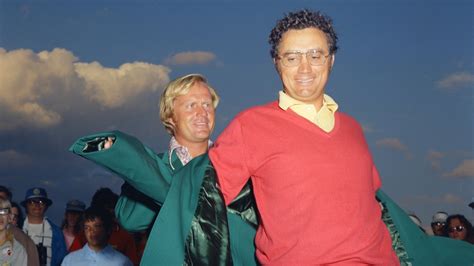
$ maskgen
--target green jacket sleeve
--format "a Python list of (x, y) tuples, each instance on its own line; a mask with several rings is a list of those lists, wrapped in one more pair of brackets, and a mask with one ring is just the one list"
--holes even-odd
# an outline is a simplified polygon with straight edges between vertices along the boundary
[(156, 218), (157, 212), (151, 209), (138, 201), (136, 201), (125, 196), (120, 196), (115, 208), (115, 213), (117, 218), (119, 222), (125, 230), (132, 232), (136, 232), (146, 230), (150, 227)]
[[(443, 237), (433, 236), (427, 235), (423, 232), (413, 223), (405, 212), (390, 198), (381, 190), (378, 190), (376, 196), (388, 213), (390, 222), (387, 226), (391, 234), (393, 243), (400, 242), (398, 248), (394, 247), (400, 260), (402, 266), (405, 265), (422, 266), (426, 265), (435, 266), (449, 266), (453, 265), (460, 266), (470, 266), (474, 265), (474, 246), (466, 242)], [(403, 252), (398, 251), (403, 250)]]
[[(72, 152), (96, 163), (115, 173), (135, 188), (159, 203), (163, 203), (168, 192), (171, 180), (171, 172), (167, 165), (150, 149), (144, 146), (139, 140), (134, 137), (118, 131), (112, 131), (86, 136), (78, 139), (70, 148)], [(109, 149), (95, 150), (89, 151), (89, 147), (98, 142), (108, 137), (115, 137), (115, 142)]]

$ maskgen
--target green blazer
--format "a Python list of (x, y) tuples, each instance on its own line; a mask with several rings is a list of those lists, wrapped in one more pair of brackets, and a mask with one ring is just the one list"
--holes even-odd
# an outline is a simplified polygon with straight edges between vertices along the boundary
[[(79, 139), (70, 147), (71, 151), (106, 168), (115, 173), (136, 189), (149, 197), (162, 206), (155, 220), (156, 212), (143, 204), (126, 197), (121, 197), (116, 207), (116, 213), (124, 228), (133, 231), (146, 229), (153, 222), (153, 226), (140, 265), (180, 265), (184, 264), (205, 265), (257, 265), (253, 241), (256, 230), (256, 212), (250, 209), (254, 208), (249, 187), (244, 188), (240, 196), (227, 208), (222, 197), (216, 186), (215, 172), (206, 154), (196, 157), (183, 167), (173, 154), (175, 171), (170, 166), (166, 154), (157, 155), (135, 138), (118, 131), (113, 131), (91, 135)], [(115, 137), (114, 145), (106, 150), (100, 149), (101, 142), (110, 136)]]
[[(175, 171), (170, 167), (166, 154), (156, 154), (135, 138), (118, 131), (111, 131), (79, 138), (71, 147), (71, 151), (104, 167), (115, 173), (136, 189), (148, 196), (162, 206), (155, 220), (156, 211), (135, 200), (122, 196), (116, 208), (116, 213), (125, 228), (131, 230), (144, 230), (153, 222), (153, 227), (140, 265), (181, 265), (185, 264), (204, 265), (256, 265), (254, 241), (257, 222), (257, 216), (250, 184), (245, 187), (239, 195), (229, 206), (225, 206), (220, 192), (216, 186), (216, 173), (206, 154), (197, 157), (183, 167), (173, 154), (172, 160)], [(375, 196), (383, 207), (382, 218), (390, 232), (392, 239), (392, 245), (402, 265), (461, 265), (472, 266), (474, 262), (474, 246), (462, 241), (426, 235), (413, 223), (404, 211), (380, 189)], [(100, 143), (108, 136), (116, 137), (111, 149), (100, 150)]]

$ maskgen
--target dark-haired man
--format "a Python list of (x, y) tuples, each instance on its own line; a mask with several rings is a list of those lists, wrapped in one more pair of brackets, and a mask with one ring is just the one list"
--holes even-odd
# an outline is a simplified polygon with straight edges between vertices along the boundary
[(374, 193), (382, 185), (364, 137), (361, 126), (350, 116), (339, 111), (336, 102), (326, 94), (326, 85), (334, 65), (338, 39), (330, 18), (318, 12), (302, 10), (287, 15), (278, 21), (270, 34), (271, 56), (283, 85), (278, 100), (265, 105), (252, 108), (239, 114), (222, 133), (208, 154), (217, 172), (219, 184), (226, 203), (230, 203), (250, 178), (260, 215), (261, 221), (255, 240), (257, 257), (262, 264), (283, 265), (337, 264), (342, 265), (399, 265), (398, 258), (392, 249), (390, 235), (381, 218), (381, 210)]
[(238, 115), (222, 133), (208, 154), (217, 172), (219, 186), (227, 205), (238, 195), (241, 188), (251, 179), (261, 219), (255, 239), (257, 257), (262, 264), (270, 265), (471, 265), (474, 260), (474, 250), (471, 246), (461, 244), (441, 238), (428, 238), (392, 200), (380, 190), (381, 181), (371, 156), (361, 127), (356, 120), (348, 115), (338, 111), (338, 105), (326, 93), (326, 85), (333, 68), (337, 46), (337, 37), (331, 19), (319, 12), (302, 10), (290, 13), (278, 21), (270, 34), (271, 54), (283, 87), (278, 100), (262, 106), (251, 108)]
[(113, 229), (113, 218), (109, 211), (96, 207), (89, 207), (84, 214), (84, 233), (88, 243), (81, 249), (71, 253), (64, 258), (62, 266), (77, 266), (81, 265), (100, 266), (130, 266), (134, 264), (124, 255), (120, 252), (117, 251), (107, 243)]
[(115, 249), (121, 252), (129, 258), (135, 265), (139, 265), (139, 259), (137, 255), (135, 242), (132, 234), (123, 229), (121, 225), (117, 222), (114, 210), (118, 200), (119, 196), (109, 188), (103, 187), (97, 190), (94, 194), (91, 201), (91, 207), (96, 207), (102, 209), (106, 211), (110, 214), (113, 219), (113, 224), (111, 232), (108, 243)]

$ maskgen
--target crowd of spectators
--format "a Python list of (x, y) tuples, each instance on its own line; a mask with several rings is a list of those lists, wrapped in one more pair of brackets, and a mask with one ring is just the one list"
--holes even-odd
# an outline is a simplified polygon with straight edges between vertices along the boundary
[[(96, 191), (91, 200), (90, 207), (86, 208), (86, 204), (82, 201), (75, 199), (70, 200), (66, 203), (63, 222), (60, 227), (46, 217), (47, 208), (53, 204), (44, 188), (36, 187), (27, 190), (23, 201), (19, 204), (12, 201), (12, 193), (7, 187), (0, 185), (0, 250), (7, 250), (0, 255), (0, 265), (57, 266), (62, 265), (90, 265), (139, 265), (150, 230), (131, 233), (122, 228), (115, 217), (114, 210), (119, 196), (109, 188), (101, 188)], [(443, 211), (438, 211), (433, 215), (430, 228), (424, 228), (421, 220), (416, 214), (409, 214), (410, 219), (426, 234), (442, 237), (447, 237), (474, 244), (474, 234), (472, 223), (462, 214), (449, 214)], [(20, 206), (25, 208), (25, 216)]]
[[(85, 204), (82, 200), (72, 199), (67, 202), (65, 207), (64, 218), (60, 227), (47, 218), (46, 214), (48, 209), (53, 203), (46, 190), (40, 187), (34, 187), (27, 190), (23, 201), (18, 204), (12, 201), (12, 193), (8, 187), (0, 185), (0, 249), (5, 252), (0, 253), (0, 265), (28, 266), (91, 265), (139, 265), (141, 255), (147, 239), (147, 232), (130, 233), (123, 229), (116, 220), (114, 212), (115, 205), (118, 199), (118, 195), (108, 188), (101, 188), (96, 191), (91, 200), (91, 205), (87, 209)], [(25, 209), (24, 216), (20, 205)]]

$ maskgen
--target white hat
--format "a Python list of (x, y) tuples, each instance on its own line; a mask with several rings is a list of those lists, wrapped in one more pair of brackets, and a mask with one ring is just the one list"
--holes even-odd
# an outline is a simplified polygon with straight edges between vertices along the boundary
[(447, 217), (448, 219), (448, 215), (447, 213), (442, 211), (439, 211), (433, 215), (432, 219), (432, 223), (438, 223), (436, 222), (442, 223), (446, 223)]

